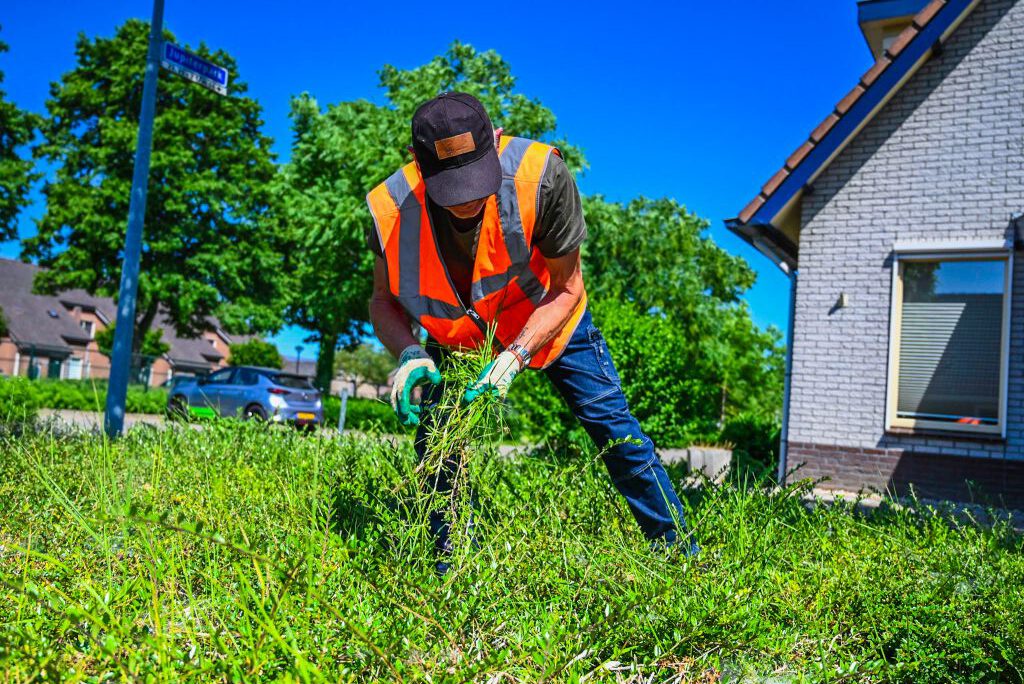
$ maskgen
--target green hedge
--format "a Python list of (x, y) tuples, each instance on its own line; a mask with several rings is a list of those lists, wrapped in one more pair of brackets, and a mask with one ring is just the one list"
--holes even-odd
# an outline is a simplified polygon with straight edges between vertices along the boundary
[[(345, 428), (363, 431), (378, 431), (388, 433), (401, 433), (406, 431), (399, 423), (397, 417), (389, 404), (383, 401), (360, 398), (349, 398), (347, 402)], [(333, 396), (324, 398), (324, 425), (331, 427), (337, 427), (340, 411), (340, 398)]]
[[(93, 411), (104, 411), (107, 388), (107, 381), (87, 380), (29, 380), (20, 377), (14, 378), (0, 378), (0, 412), (8, 413), (19, 406), (31, 406), (34, 411), (42, 408)], [(160, 414), (164, 412), (167, 399), (166, 390), (159, 388), (144, 388), (140, 386), (130, 386), (127, 393), (126, 410), (130, 413)]]
[(11, 425), (29, 422), (35, 418), (37, 413), (37, 407), (34, 400), (31, 387), (31, 382), (24, 378), (6, 378), (0, 379), (0, 425)]

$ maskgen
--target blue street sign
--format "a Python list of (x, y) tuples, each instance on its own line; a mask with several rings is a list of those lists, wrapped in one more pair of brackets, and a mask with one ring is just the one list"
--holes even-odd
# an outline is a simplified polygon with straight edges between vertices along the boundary
[(229, 75), (226, 69), (193, 54), (172, 43), (164, 42), (161, 65), (166, 69), (222, 95), (227, 95), (227, 88)]

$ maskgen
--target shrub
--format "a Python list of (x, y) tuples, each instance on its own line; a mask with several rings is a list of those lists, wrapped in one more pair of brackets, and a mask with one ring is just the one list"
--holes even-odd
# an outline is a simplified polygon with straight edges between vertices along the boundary
[(515, 441), (524, 441), (532, 443), (550, 443), (560, 445), (588, 440), (585, 431), (569, 410), (566, 403), (548, 379), (542, 372), (528, 371), (518, 376), (510, 389), (507, 401), (508, 408), (507, 422)]
[[(345, 430), (376, 431), (387, 433), (401, 433), (406, 431), (399, 423), (397, 417), (389, 404), (378, 400), (350, 397), (347, 402)], [(340, 412), (340, 398), (333, 396), (328, 396), (323, 399), (324, 421), (325, 426), (333, 427), (337, 426)]]
[(154, 414), (162, 414), (166, 409), (168, 394), (163, 388), (146, 388), (138, 386), (130, 386), (127, 393), (126, 410), (129, 413)]
[[(104, 411), (107, 391), (107, 382), (103, 380), (40, 380), (30, 381), (24, 378), (8, 378), (0, 382), (19, 386), (18, 392), (25, 397), (35, 408), (90, 411)], [(129, 386), (127, 395), (126, 411), (132, 413), (160, 414), (164, 411), (167, 399), (166, 391), (159, 388), (145, 388), (141, 386)], [(0, 401), (5, 396), (0, 393)]]
[(731, 443), (737, 460), (747, 458), (768, 468), (773, 468), (777, 465), (780, 439), (780, 426), (776, 418), (744, 413), (728, 419), (721, 432), (718, 441)]
[(32, 383), (27, 379), (19, 377), (0, 378), (0, 425), (14, 425), (30, 422), (35, 419), (38, 407), (35, 401), (31, 388)]

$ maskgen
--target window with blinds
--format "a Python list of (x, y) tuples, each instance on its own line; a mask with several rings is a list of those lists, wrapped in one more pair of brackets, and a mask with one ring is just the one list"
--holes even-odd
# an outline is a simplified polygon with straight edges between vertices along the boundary
[(1005, 333), (1006, 317), (1007, 259), (1002, 258), (903, 259), (899, 260), (894, 304), (895, 334), (894, 373), (890, 383), (890, 425), (902, 427), (920, 427), (985, 432), (1001, 431), (1006, 355)]

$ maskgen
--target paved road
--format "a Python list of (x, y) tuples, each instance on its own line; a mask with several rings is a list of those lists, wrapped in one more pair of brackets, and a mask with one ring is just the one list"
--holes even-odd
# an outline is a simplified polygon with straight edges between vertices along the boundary
[[(99, 412), (59, 409), (39, 409), (39, 418), (44, 422), (54, 422), (63, 426), (74, 427), (89, 430), (103, 430), (103, 413)], [(158, 415), (129, 413), (125, 415), (125, 428), (129, 429), (134, 426), (142, 424), (156, 426), (162, 426), (165, 422), (163, 416)]]

